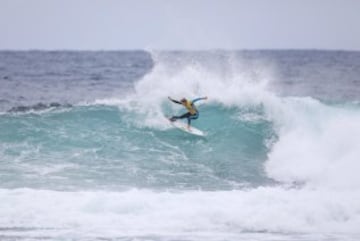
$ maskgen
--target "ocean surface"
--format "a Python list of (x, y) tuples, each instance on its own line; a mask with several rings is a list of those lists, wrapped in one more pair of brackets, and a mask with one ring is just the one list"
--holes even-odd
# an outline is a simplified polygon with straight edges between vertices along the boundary
[[(360, 235), (360, 52), (298, 50), (220, 51), (153, 51), (0, 51), (0, 240), (88, 241), (92, 240), (219, 241), (359, 241)], [(208, 96), (208, 100), (196, 102), (201, 116), (191, 123), (206, 133), (206, 137), (193, 136), (172, 127), (165, 117), (185, 113), (184, 108), (169, 101), (168, 95), (175, 99)]]

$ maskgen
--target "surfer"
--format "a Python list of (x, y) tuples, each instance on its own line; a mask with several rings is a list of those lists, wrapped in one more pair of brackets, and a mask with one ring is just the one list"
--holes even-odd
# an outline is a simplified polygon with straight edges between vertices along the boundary
[(172, 117), (168, 119), (173, 122), (179, 119), (187, 118), (188, 125), (187, 127), (190, 131), (191, 121), (192, 120), (194, 120), (198, 118), (199, 116), (199, 112), (195, 106), (194, 103), (200, 100), (204, 100), (208, 99), (208, 97), (204, 97), (196, 98), (191, 101), (190, 101), (185, 98), (183, 98), (179, 101), (175, 100), (170, 97), (168, 97), (170, 101), (174, 102), (174, 103), (183, 105), (188, 111), (188, 112), (180, 116), (172, 116)]

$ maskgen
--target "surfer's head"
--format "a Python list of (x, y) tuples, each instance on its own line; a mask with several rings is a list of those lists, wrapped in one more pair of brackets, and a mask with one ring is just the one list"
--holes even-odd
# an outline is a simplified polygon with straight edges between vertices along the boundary
[(183, 98), (179, 101), (182, 103), (186, 103), (187, 99), (186, 101), (186, 98)]

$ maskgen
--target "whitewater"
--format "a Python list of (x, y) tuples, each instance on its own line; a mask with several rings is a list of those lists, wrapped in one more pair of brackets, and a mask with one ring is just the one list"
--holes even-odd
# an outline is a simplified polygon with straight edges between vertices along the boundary
[[(327, 241), (360, 239), (360, 106), (360, 52), (299, 50), (219, 51), (93, 51), (0, 51), (0, 240), (7, 240), (266, 240), (322, 240)], [(185, 112), (184, 108), (169, 101), (168, 96), (178, 99), (208, 96), (208, 100), (196, 103), (201, 115), (192, 124), (206, 133), (206, 137), (193, 136), (173, 128), (165, 117)]]

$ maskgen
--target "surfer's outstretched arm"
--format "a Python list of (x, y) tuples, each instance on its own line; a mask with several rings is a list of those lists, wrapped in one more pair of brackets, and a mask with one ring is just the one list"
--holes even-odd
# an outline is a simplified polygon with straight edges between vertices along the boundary
[(173, 102), (179, 104), (183, 104), (179, 101), (175, 100), (170, 97), (168, 97), (169, 100)]
[(206, 96), (204, 97), (194, 98), (196, 99), (192, 100), (192, 103), (194, 103), (200, 100), (205, 100), (209, 98)]

